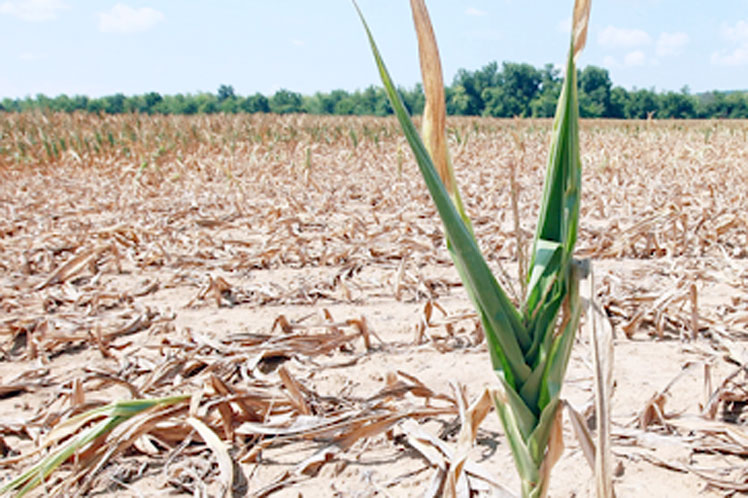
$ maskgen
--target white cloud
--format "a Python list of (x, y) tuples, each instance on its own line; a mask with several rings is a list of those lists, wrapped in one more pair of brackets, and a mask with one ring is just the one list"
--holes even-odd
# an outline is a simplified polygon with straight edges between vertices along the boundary
[(164, 19), (164, 14), (150, 7), (134, 8), (124, 4), (118, 3), (113, 8), (106, 12), (101, 12), (98, 14), (99, 20), (99, 30), (106, 33), (119, 33), (121, 34), (139, 32), (147, 30), (153, 27)]
[(502, 32), (498, 30), (494, 29), (480, 29), (476, 30), (472, 30), (465, 33), (469, 39), (481, 41), (487, 41), (494, 42), (503, 40)]
[(632, 51), (626, 54), (624, 58), (624, 65), (628, 67), (639, 66), (644, 65), (646, 61), (645, 53), (639, 50), (635, 50), (637, 51)]
[(598, 43), (603, 46), (610, 47), (632, 48), (650, 44), (652, 39), (649, 34), (640, 29), (634, 29), (620, 28), (612, 26), (607, 26), (598, 34)]
[(603, 67), (608, 68), (614, 68), (618, 66), (619, 64), (618, 60), (614, 57), (610, 55), (605, 55), (607, 56), (604, 56), (602, 61), (603, 65)]
[(23, 52), (18, 55), (18, 60), (29, 62), (43, 59), (46, 55), (36, 53), (28, 52)]
[(739, 66), (748, 65), (748, 21), (740, 20), (733, 25), (723, 25), (721, 32), (721, 37), (736, 46), (729, 49), (713, 52), (711, 56), (711, 63), (715, 65), (728, 66)]
[(682, 50), (689, 41), (689, 37), (686, 33), (680, 32), (671, 33), (663, 32), (658, 38), (656, 44), (656, 53), (658, 57), (662, 57), (678, 55), (682, 52)]
[(488, 15), (487, 14), (487, 12), (473, 7), (468, 7), (466, 11), (465, 12), (467, 15), (480, 17)]
[(748, 43), (748, 21), (743, 20), (739, 20), (734, 26), (722, 26), (722, 36), (726, 39), (730, 41), (741, 43)]
[(742, 46), (726, 52), (724, 51), (711, 53), (711, 63), (715, 65), (728, 66), (737, 66), (748, 65), (748, 46)]
[(54, 19), (57, 15), (59, 11), (69, 8), (69, 6), (61, 0), (19, 0), (15, 1), (7, 1), (0, 3), (0, 14), (8, 14), (26, 21), (37, 22), (45, 21)]

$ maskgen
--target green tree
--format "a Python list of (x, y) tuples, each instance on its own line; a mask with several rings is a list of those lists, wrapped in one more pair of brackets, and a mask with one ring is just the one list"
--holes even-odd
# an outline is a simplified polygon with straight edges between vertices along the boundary
[(259, 93), (257, 93), (241, 100), (239, 106), (240, 110), (250, 113), (270, 113), (269, 101), (265, 96)]
[(218, 111), (224, 113), (228, 113), (235, 114), (240, 110), (238, 98), (232, 97), (232, 98), (228, 98), (218, 102)]
[(125, 103), (126, 99), (125, 95), (121, 93), (114, 94), (116, 95), (107, 96), (103, 98), (103, 111), (108, 114), (120, 114), (126, 112)]
[(724, 92), (715, 91), (706, 93), (702, 97), (699, 114), (701, 117), (714, 118), (723, 118), (738, 119), (748, 117), (748, 102), (746, 94), (742, 92)]
[(602, 68), (591, 65), (584, 68), (578, 76), (579, 86), (579, 95), (580, 115), (583, 117), (606, 117), (610, 115), (612, 83), (608, 71)]
[(472, 98), (468, 95), (464, 86), (460, 85), (454, 85), (445, 89), (445, 94), (447, 102), (447, 113), (451, 115), (468, 115), (472, 104)]
[(328, 104), (329, 95), (322, 92), (317, 92), (311, 96), (303, 96), (303, 111), (310, 114), (319, 115), (330, 114), (326, 109)]
[(478, 115), (482, 114), (485, 107), (483, 97), (484, 91), (488, 88), (499, 86), (499, 81), (498, 64), (495, 62), (491, 62), (479, 70), (472, 72), (462, 69), (458, 70), (453, 83), (456, 92), (453, 94), (454, 102), (448, 102), (448, 106), (451, 107), (455, 114), (466, 115)]
[(149, 114), (153, 114), (154, 112), (158, 112), (158, 105), (163, 101), (163, 97), (157, 92), (149, 92), (143, 96), (144, 106), (143, 112), (145, 112)]
[(278, 114), (296, 113), (302, 111), (303, 100), (301, 94), (284, 89), (279, 89), (269, 100), (269, 108), (270, 112)]
[(198, 106), (196, 100), (189, 94), (186, 96), (180, 93), (168, 99), (167, 109), (169, 114), (183, 114), (190, 115), (198, 113)]
[[(407, 108), (412, 115), (422, 115), (425, 107), (425, 97), (422, 84), (418, 82), (411, 91), (404, 88), (400, 88), (399, 91)], [(392, 114), (392, 109), (388, 99), (385, 99), (386, 109), (386, 114)]]
[(731, 92), (726, 96), (727, 117), (731, 119), (743, 119), (748, 118), (748, 95), (743, 92)]
[(126, 97), (124, 107), (126, 112), (147, 113), (147, 108), (146, 104), (145, 95), (133, 95), (135, 96)]
[(18, 99), (11, 99), (7, 97), (2, 100), (2, 107), (4, 111), (9, 112), (20, 112), (20, 104)]
[(353, 115), (356, 106), (356, 102), (353, 96), (347, 94), (346, 96), (337, 101), (334, 106), (334, 115)]
[(531, 115), (530, 102), (538, 95), (542, 81), (541, 72), (530, 64), (508, 63), (504, 62), (502, 66), (502, 71), (497, 76), (496, 80), (497, 85), (485, 88), (482, 94), (484, 105), (482, 115), (500, 117), (527, 116)]
[(379, 98), (376, 87), (372, 85), (366, 88), (363, 92), (359, 91), (353, 94), (356, 104), (352, 112), (358, 116), (362, 116), (374, 114), (374, 112), (377, 107), (377, 101)]
[(656, 94), (653, 90), (641, 89), (633, 91), (629, 94), (629, 98), (626, 102), (624, 110), (625, 117), (629, 119), (644, 119), (656, 113), (659, 109), (659, 102)]
[(104, 111), (104, 104), (102, 99), (98, 99), (94, 98), (95, 99), (89, 99), (86, 106), (86, 112), (96, 114), (98, 114)]
[(623, 119), (626, 117), (626, 108), (630, 99), (629, 92), (620, 86), (618, 86), (611, 89), (610, 104), (606, 117), (610, 118)]
[(336, 109), (337, 104), (341, 101), (349, 97), (349, 95), (347, 91), (340, 89), (338, 89), (331, 92), (326, 98), (324, 107), (326, 112), (330, 114), (337, 114)]
[(63, 93), (54, 98), (50, 103), (50, 109), (57, 112), (65, 112), (69, 113), (75, 111), (75, 101)]
[(193, 98), (196, 102), (198, 113), (205, 114), (212, 114), (218, 112), (219, 108), (219, 103), (218, 98), (214, 95), (210, 93), (201, 93)]
[(355, 104), (353, 113), (357, 115), (386, 115), (386, 105), (384, 102), (387, 98), (387, 97), (382, 88), (371, 85), (362, 92), (357, 91), (354, 95)]
[(222, 102), (227, 99), (231, 99), (235, 98), (235, 95), (233, 86), (221, 84), (218, 89), (217, 94), (218, 102)]
[(557, 102), (560, 95), (562, 80), (560, 76), (560, 70), (556, 69), (553, 64), (546, 64), (540, 72), (540, 90), (530, 102), (530, 109), (532, 117), (554, 117)]
[(686, 119), (696, 117), (697, 100), (686, 92), (677, 93), (672, 91), (660, 96), (660, 117), (665, 118)]
[(86, 111), (89, 100), (89, 97), (84, 95), (75, 95), (73, 98), (73, 106), (75, 110), (80, 111)]
[(40, 93), (36, 95), (35, 99), (27, 99), (28, 101), (29, 109), (50, 109), (52, 102), (50, 98), (43, 94)]

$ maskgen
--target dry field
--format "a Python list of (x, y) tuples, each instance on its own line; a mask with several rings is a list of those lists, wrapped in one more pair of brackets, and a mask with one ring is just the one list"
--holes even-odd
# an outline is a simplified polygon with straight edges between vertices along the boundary
[[(37, 461), (41, 454), (30, 454), (58, 423), (88, 409), (117, 400), (189, 394), (192, 398), (136, 416), (65, 464), (45, 485), (49, 493), (93, 496), (220, 495), (226, 487), (236, 496), (435, 496), (457, 445), (462, 409), (495, 382), (478, 323), (446, 251), (438, 217), (394, 119), (291, 116), (170, 117), (0, 114), (0, 475), (3, 483)], [(619, 122), (585, 121), (581, 131), (584, 173), (578, 253), (594, 260), (597, 299), (615, 331), (615, 385), (612, 404), (616, 496), (728, 496), (748, 492), (748, 352), (748, 122)], [(480, 244), (504, 286), (517, 282), (517, 259), (535, 227), (551, 121), (462, 119), (447, 122), (455, 167)], [(496, 415), (490, 414), (480, 428), (467, 467), (470, 489), (482, 496), (504, 496), (501, 488), (518, 489), (514, 467)], [(551, 497), (590, 497), (591, 472), (567, 419), (565, 453), (552, 476)], [(586, 334), (579, 333), (562, 396), (593, 421), (591, 356)], [(509, 165), (517, 166), (521, 229), (518, 235), (510, 209)], [(205, 425), (224, 442), (205, 438)]]

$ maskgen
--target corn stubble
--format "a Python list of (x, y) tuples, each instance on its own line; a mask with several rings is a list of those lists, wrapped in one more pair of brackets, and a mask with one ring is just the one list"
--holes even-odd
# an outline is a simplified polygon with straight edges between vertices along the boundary
[(520, 308), (516, 308), (492, 274), (477, 245), (470, 222), (461, 200), (446, 145), (444, 92), (437, 45), (424, 0), (410, 0), (417, 34), (426, 101), (421, 137), (416, 131), (388, 73), (369, 29), (359, 10), (383, 84), (444, 225), (449, 253), (483, 324), (492, 364), (502, 386), (493, 397), (520, 476), (523, 497), (541, 497), (547, 494), (550, 472), (563, 451), (561, 406), (559, 396), (580, 315), (579, 281), (585, 270), (572, 257), (577, 236), (581, 174), (578, 128), (578, 110), (575, 59), (585, 44), (590, 7), (590, 1), (578, 0), (574, 7), (572, 38), (566, 68), (566, 77), (556, 110), (544, 190), (528, 273), (527, 294)]

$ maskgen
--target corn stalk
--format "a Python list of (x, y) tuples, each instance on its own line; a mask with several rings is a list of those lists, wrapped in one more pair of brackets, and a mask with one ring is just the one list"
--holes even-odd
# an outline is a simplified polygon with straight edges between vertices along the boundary
[(585, 269), (572, 258), (577, 232), (581, 183), (581, 165), (578, 134), (579, 119), (575, 59), (585, 44), (590, 5), (590, 0), (576, 0), (574, 10), (571, 43), (566, 66), (566, 76), (555, 114), (543, 196), (527, 279), (527, 296), (519, 308), (514, 305), (493, 275), (481, 253), (460, 197), (446, 145), (445, 124), (446, 111), (440, 61), (433, 29), (423, 0), (410, 0), (417, 34), (426, 101), (423, 122), (423, 140), (416, 130), (398, 94), (360, 9), (355, 5), (364, 26), (379, 73), (394, 110), (445, 228), (448, 249), (458, 272), (482, 322), (492, 364), (500, 383), (494, 401), (511, 449), (520, 478), (523, 497), (541, 497), (547, 494), (550, 471), (563, 451), (561, 406), (559, 397), (581, 311), (579, 283)]

